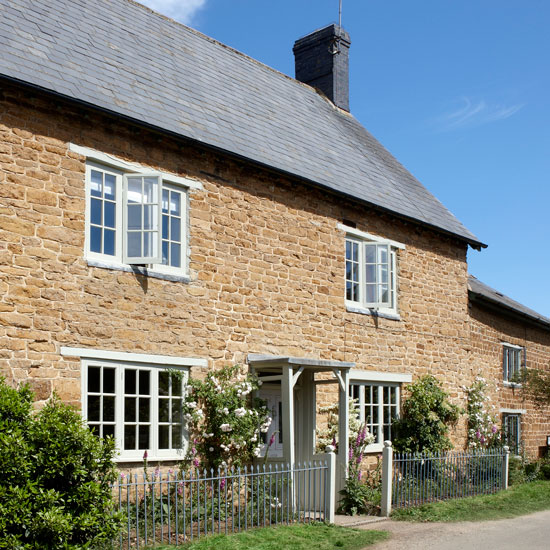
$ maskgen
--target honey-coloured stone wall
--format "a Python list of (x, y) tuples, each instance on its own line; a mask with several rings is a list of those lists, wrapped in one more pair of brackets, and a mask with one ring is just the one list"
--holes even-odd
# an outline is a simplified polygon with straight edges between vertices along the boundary
[[(465, 243), (253, 165), (147, 129), (23, 88), (3, 86), (0, 92), (0, 371), (12, 383), (29, 381), (40, 403), (56, 391), (65, 401), (80, 406), (80, 359), (60, 356), (62, 346), (207, 359), (210, 368), (228, 363), (243, 363), (248, 353), (265, 353), (356, 362), (358, 369), (412, 374), (413, 378), (430, 372), (443, 382), (453, 401), (464, 406), (462, 386), (471, 383), (482, 362), (472, 360), (471, 324), (468, 312), (466, 247)], [(93, 148), (126, 160), (200, 181), (203, 188), (189, 191), (189, 282), (172, 281), (88, 265), (84, 252), (85, 214), (85, 158), (69, 150), (70, 143)], [(406, 248), (398, 251), (398, 293), (400, 321), (345, 311), (345, 235), (337, 226), (343, 219), (354, 221), (359, 229), (403, 243)], [(465, 422), (463, 418), (454, 433), (456, 445), (465, 444)], [(319, 404), (333, 400), (333, 393), (319, 393)], [(190, 375), (202, 375), (196, 367)]]

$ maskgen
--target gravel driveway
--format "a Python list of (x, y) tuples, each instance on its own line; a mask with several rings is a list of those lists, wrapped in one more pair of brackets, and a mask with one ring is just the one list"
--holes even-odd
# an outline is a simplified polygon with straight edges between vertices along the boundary
[(388, 520), (377, 523), (357, 526), (362, 529), (388, 530), (392, 534), (389, 540), (367, 547), (371, 550), (395, 550), (399, 549), (416, 550), (550, 550), (550, 511), (542, 511), (530, 515), (504, 520), (477, 522), (442, 523), (421, 523), (399, 522)]

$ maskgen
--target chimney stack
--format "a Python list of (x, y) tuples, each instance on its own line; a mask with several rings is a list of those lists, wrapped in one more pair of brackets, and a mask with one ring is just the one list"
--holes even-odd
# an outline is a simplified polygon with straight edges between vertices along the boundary
[(332, 24), (297, 40), (294, 45), (293, 50), (295, 57), (295, 79), (319, 89), (337, 106), (349, 112), (349, 58), (350, 36), (343, 28), (335, 24)]

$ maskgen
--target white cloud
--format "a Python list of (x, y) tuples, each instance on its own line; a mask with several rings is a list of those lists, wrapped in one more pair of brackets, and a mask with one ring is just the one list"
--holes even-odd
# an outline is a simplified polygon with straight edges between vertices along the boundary
[(191, 24), (195, 15), (205, 6), (207, 0), (138, 0), (139, 2), (160, 13), (187, 25)]
[(457, 108), (442, 115), (436, 119), (436, 125), (440, 131), (449, 131), (462, 128), (479, 126), (506, 119), (512, 116), (525, 106), (522, 104), (511, 105), (497, 104), (489, 104), (483, 99), (474, 101), (466, 97), (460, 99), (461, 105)]

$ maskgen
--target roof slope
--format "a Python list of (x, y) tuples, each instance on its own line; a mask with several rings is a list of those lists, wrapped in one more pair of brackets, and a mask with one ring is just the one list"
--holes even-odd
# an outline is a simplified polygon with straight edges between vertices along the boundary
[(298, 177), (457, 236), (477, 247), (482, 243), (473, 235), (349, 114), (340, 110), (313, 89), (201, 34), (129, 0), (0, 0), (0, 75), (36, 86), (194, 140)]
[(494, 289), (483, 283), (473, 276), (469, 274), (468, 285), (469, 292), (482, 299), (489, 302), (502, 309), (509, 310), (521, 316), (529, 318), (545, 326), (550, 327), (550, 319), (506, 296)]

